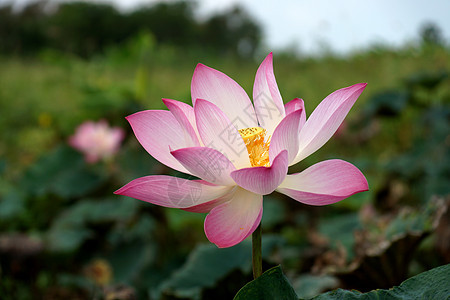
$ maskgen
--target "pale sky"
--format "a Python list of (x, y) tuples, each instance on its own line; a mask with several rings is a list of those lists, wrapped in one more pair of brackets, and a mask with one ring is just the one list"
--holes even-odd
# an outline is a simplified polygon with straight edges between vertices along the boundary
[[(380, 43), (398, 46), (406, 42), (417, 41), (419, 29), (425, 22), (433, 22), (438, 25), (447, 41), (450, 41), (450, 0), (375, 0), (371, 1), (355, 0), (282, 0), (271, 1), (257, 0), (198, 0), (199, 16), (204, 18), (213, 12), (222, 11), (238, 3), (244, 6), (247, 10), (262, 26), (264, 31), (265, 43), (267, 50), (274, 50), (289, 46), (294, 46), (303, 53), (312, 54), (319, 52), (324, 44), (335, 52), (342, 53), (366, 47), (375, 43)], [(154, 3), (156, 0), (97, 0), (104, 2), (110, 2), (123, 9), (131, 9), (139, 5)], [(15, 6), (31, 0), (14, 0)], [(7, 0), (0, 0), (0, 3), (11, 2)]]

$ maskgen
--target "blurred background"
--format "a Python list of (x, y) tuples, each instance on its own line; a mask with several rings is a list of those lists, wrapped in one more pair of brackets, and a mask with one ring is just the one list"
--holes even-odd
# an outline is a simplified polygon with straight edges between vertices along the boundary
[(263, 248), (264, 269), (280, 264), (299, 297), (307, 298), (337, 287), (367, 291), (377, 288), (389, 288), (418, 273), (450, 262), (450, 216), (448, 211), (450, 188), (450, 22), (448, 1), (380, 1), (362, 4), (358, 1), (283, 1), (261, 3), (257, 1), (120, 1), (0, 1), (0, 294), (2, 299), (229, 299), (251, 278), (251, 245), (248, 240), (232, 248), (219, 249), (208, 242), (203, 231), (204, 215), (159, 207), (133, 199), (113, 195), (114, 190), (140, 176), (160, 174), (183, 176), (157, 162), (139, 145), (124, 117), (143, 109), (166, 109), (160, 98), (176, 99), (190, 104), (190, 81), (196, 64), (200, 62), (219, 70), (236, 80), (251, 95), (256, 68), (267, 54), (273, 50), (275, 75), (285, 103), (296, 97), (304, 98), (308, 116), (322, 99), (337, 89), (361, 82), (369, 84), (336, 134), (324, 147), (292, 168), (289, 173), (298, 172), (323, 159), (340, 158), (355, 164), (367, 177), (371, 191), (355, 195), (334, 205), (323, 207), (306, 206), (279, 194), (264, 197)]

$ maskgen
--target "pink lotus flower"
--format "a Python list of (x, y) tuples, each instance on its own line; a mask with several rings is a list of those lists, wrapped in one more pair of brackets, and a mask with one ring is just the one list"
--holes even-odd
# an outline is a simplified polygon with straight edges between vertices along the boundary
[(91, 121), (86, 121), (77, 128), (75, 134), (69, 138), (69, 144), (74, 148), (84, 153), (86, 162), (94, 163), (102, 159), (107, 159), (114, 155), (119, 149), (122, 141), (125, 135), (123, 129), (116, 127), (110, 127), (106, 121), (102, 120), (96, 123)]
[(207, 238), (219, 247), (229, 247), (237, 244), (254, 232), (261, 220), (263, 209), (263, 196), (277, 191), (305, 204), (314, 205), (325, 205), (337, 202), (356, 193), (368, 190), (368, 184), (363, 174), (352, 164), (336, 159), (320, 162), (299, 173), (287, 175), (288, 167), (300, 161), (320, 148), (335, 132), (367, 84), (362, 83), (338, 90), (328, 96), (320, 103), (307, 120), (303, 100), (297, 98), (284, 105), (273, 73), (272, 56), (271, 52), (262, 63), (257, 71), (253, 90), (253, 104), (244, 90), (233, 80), (223, 73), (201, 64), (197, 65), (192, 79), (191, 88), (193, 106), (174, 100), (162, 99), (169, 110), (149, 110), (136, 113), (127, 117), (138, 140), (151, 155), (162, 163), (178, 171), (196, 176), (201, 180), (190, 180), (161, 175), (137, 178), (115, 192), (158, 205), (207, 214), (204, 227)]

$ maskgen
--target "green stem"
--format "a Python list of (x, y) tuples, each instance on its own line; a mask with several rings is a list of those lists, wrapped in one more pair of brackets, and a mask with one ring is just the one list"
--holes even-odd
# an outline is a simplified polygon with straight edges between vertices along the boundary
[(262, 275), (262, 256), (261, 229), (261, 224), (259, 224), (259, 225), (252, 235), (252, 255), (253, 271), (253, 275), (254, 279), (255, 279)]

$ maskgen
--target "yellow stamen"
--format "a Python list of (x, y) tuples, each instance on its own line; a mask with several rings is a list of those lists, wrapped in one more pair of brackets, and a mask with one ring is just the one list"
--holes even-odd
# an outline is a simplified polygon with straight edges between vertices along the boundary
[(266, 130), (262, 128), (258, 127), (251, 127), (249, 128), (240, 129), (239, 131), (246, 145), (252, 167), (259, 166), (263, 166), (267, 167), (270, 166), (269, 153), (270, 137), (265, 141)]

